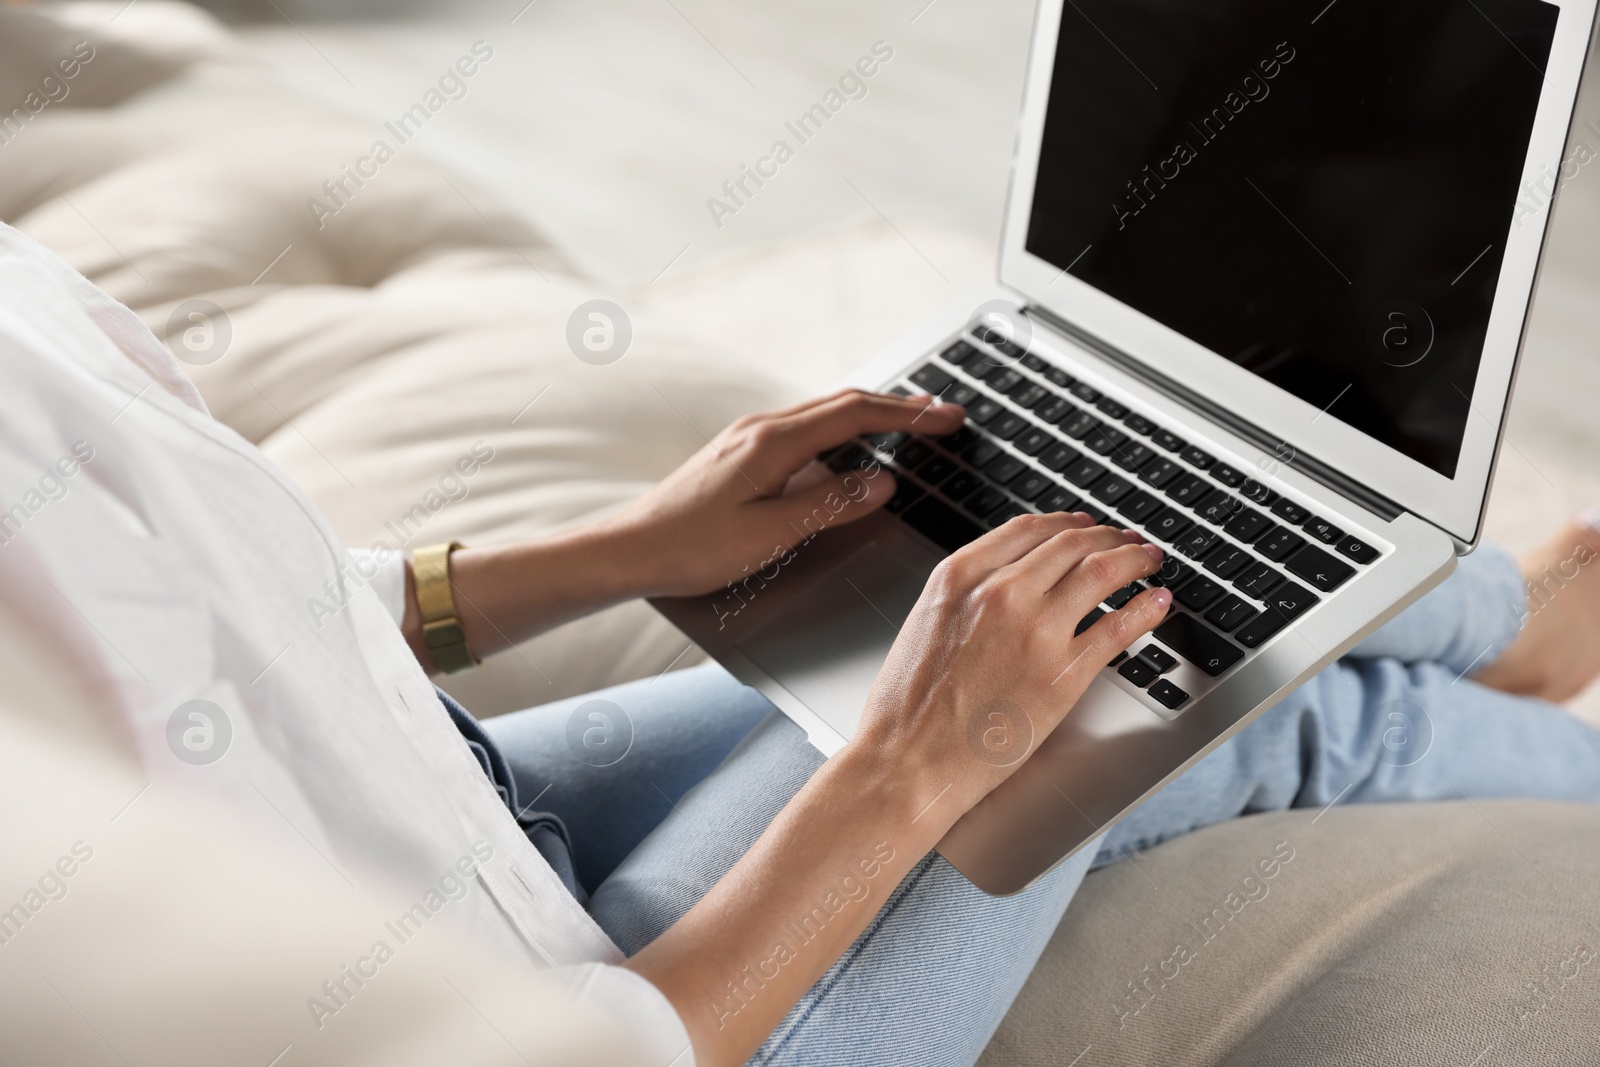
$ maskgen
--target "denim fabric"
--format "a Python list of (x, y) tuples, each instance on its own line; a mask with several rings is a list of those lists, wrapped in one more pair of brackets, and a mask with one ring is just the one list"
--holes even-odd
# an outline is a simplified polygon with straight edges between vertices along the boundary
[[(1087, 848), (1023, 893), (1007, 898), (988, 898), (935, 854), (921, 859), (855, 944), (804, 997), (751, 1061), (760, 1064), (971, 1064), (976, 1060), (1029, 973), (1087, 871), (1203, 826), (1255, 812), (1343, 803), (1508, 796), (1600, 801), (1600, 734), (1555, 706), (1491, 691), (1463, 677), (1470, 667), (1491, 661), (1519, 632), (1523, 588), (1514, 561), (1491, 545), (1468, 557), (1444, 585), (1294, 693), (1109, 830), (1099, 849)], [(597, 886), (589, 910), (614, 941), (630, 955), (651, 942), (719, 880), (823, 761), (796, 726), (771, 713)], [(714, 706), (734, 711), (730, 738), (769, 705), (714, 666), (616, 690), (631, 708), (655, 699), (676, 706)]]
[(587, 904), (587, 892), (577, 879), (572, 857), (573, 853), (571, 836), (560, 818), (552, 813), (526, 810), (520, 802), (516, 779), (499, 747), (474, 717), (447, 693), (435, 687), (437, 695), (471, 752), (531, 843), (574, 896)]

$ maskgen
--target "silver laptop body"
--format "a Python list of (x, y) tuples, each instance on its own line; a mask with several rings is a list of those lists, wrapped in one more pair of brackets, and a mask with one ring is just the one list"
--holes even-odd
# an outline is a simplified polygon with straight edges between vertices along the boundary
[[(1595, 17), (1595, 0), (1316, 0), (1312, 3), (1200, 0), (1043, 0), (1037, 16), (997, 284), (963, 298), (846, 380), (847, 386), (934, 392), (968, 405), (968, 428), (946, 439), (880, 438), (826, 456), (835, 468), (891, 469), (902, 489), (888, 509), (836, 529), (819, 513), (814, 535), (783, 558), (714, 595), (654, 605), (736, 677), (760, 690), (829, 754), (851, 738), (870, 686), (930, 570), (952, 549), (1022, 510), (1088, 510), (1165, 547), (1176, 604), (1164, 626), (1102, 672), (1062, 725), (940, 842), (939, 852), (985, 892), (1013, 894), (1102, 834), (1108, 826), (1434, 586), (1477, 541), (1552, 202)], [(1384, 738), (1397, 761), (1420, 759), (1426, 711), (1408, 708)]]

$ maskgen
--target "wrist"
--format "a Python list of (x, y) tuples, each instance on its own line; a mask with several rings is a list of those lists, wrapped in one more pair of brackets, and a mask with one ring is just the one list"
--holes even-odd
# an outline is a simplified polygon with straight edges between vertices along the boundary
[(902, 745), (878, 742), (870, 732), (860, 733), (831, 759), (817, 776), (832, 795), (848, 798), (847, 803), (859, 810), (876, 812), (883, 826), (920, 844), (920, 851), (928, 851), (964, 813), (961, 784), (935, 766), (904, 757)]

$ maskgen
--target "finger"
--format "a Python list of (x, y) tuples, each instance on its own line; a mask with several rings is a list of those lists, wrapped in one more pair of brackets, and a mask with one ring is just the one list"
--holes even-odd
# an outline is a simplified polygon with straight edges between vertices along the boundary
[(936, 403), (932, 397), (910, 398), (853, 392), (836, 396), (803, 411), (757, 423), (750, 431), (750, 465), (760, 472), (756, 477), (772, 483), (784, 480), (820, 452), (866, 433), (904, 432), (938, 436), (959, 429), (965, 414), (961, 406)]
[(1090, 667), (1084, 685), (1102, 667), (1127, 650), (1135, 642), (1156, 628), (1168, 615), (1172, 601), (1172, 592), (1164, 587), (1142, 592), (1121, 609), (1110, 612), (1095, 622), (1076, 642), (1082, 647), (1082, 663)]
[(790, 546), (830, 527), (856, 521), (876, 511), (894, 495), (896, 484), (894, 477), (886, 468), (874, 465), (866, 470), (854, 470), (828, 476), (817, 483), (776, 499), (756, 502), (753, 506), (779, 516), (787, 529), (787, 536), (791, 537)]
[(1094, 520), (1086, 513), (1053, 512), (1018, 516), (956, 551), (941, 565), (949, 577), (957, 579), (955, 584), (964, 589), (971, 588), (1002, 568), (1015, 564), (1048, 540), (1066, 530), (1088, 528)]
[(1042, 595), (1052, 590), (1073, 570), (1092, 554), (1127, 547), (1133, 544), (1127, 532), (1105, 526), (1092, 527), (1070, 527), (1043, 541), (1009, 567), (1015, 579)]
[(1049, 595), (1060, 606), (1059, 611), (1074, 624), (1109, 595), (1135, 581), (1155, 573), (1159, 566), (1159, 550), (1147, 545), (1125, 543), (1119, 546), (1091, 552), (1061, 578)]

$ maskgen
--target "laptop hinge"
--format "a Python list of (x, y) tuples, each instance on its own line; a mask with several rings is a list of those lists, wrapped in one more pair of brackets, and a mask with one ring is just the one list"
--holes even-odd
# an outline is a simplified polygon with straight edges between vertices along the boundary
[(1151, 368), (1125, 352), (1038, 306), (1024, 305), (1024, 312), (1167, 396), (1257, 445), (1285, 465), (1292, 467), (1356, 504), (1391, 522), (1405, 512), (1398, 504), (1303, 451), (1292, 442), (1287, 442), (1171, 378)]

